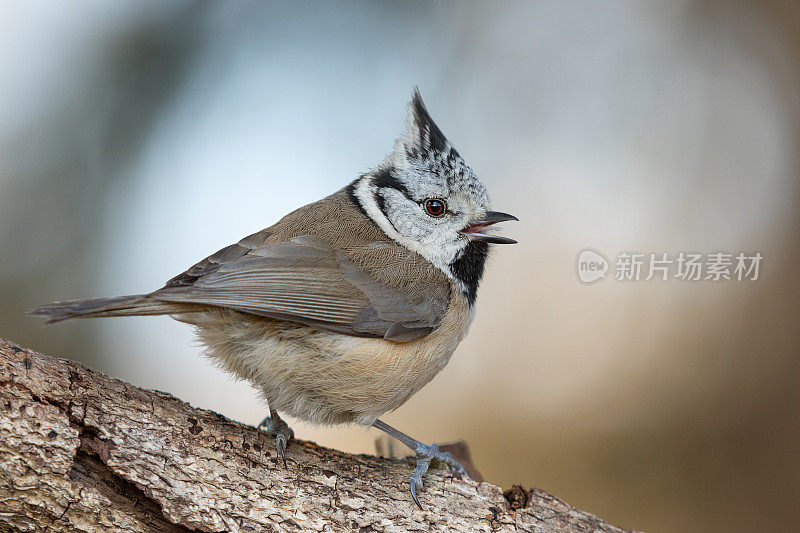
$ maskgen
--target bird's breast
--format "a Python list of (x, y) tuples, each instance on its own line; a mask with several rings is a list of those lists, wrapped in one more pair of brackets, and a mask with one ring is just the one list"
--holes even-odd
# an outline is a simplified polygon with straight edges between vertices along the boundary
[(473, 316), (472, 308), (460, 290), (453, 286), (446, 314), (439, 327), (431, 333), (415, 341), (400, 343), (377, 338), (350, 336), (278, 320), (247, 317), (237, 313), (219, 312), (194, 321), (198, 328), (198, 335), (208, 348), (207, 354), (223, 363), (226, 369), (251, 382), (262, 390), (271, 407), (290, 416), (321, 424), (346, 423), (371, 424), (377, 417), (402, 405), (445, 367), (458, 344), (466, 335)]

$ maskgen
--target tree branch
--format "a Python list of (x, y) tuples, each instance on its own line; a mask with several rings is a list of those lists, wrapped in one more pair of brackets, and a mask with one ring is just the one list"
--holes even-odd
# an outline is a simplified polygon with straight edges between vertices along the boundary
[(515, 486), (504, 495), (499, 487), (434, 471), (428, 477), (422, 498), (427, 510), (419, 511), (411, 500), (406, 482), (412, 465), (409, 459), (396, 460), (338, 452), (303, 441), (293, 441), (287, 450), (288, 470), (277, 460), (272, 437), (249, 426), (233, 422), (213, 412), (196, 409), (166, 393), (144, 390), (96, 372), (71, 361), (52, 358), (0, 339), (0, 529), (27, 531), (285, 531), (499, 531), (576, 532), (620, 530), (541, 491)]

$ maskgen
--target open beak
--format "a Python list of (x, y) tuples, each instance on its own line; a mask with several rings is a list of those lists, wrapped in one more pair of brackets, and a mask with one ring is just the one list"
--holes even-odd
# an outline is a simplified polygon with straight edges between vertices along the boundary
[(473, 240), (496, 244), (516, 244), (518, 241), (497, 235), (483, 233), (484, 230), (493, 224), (506, 221), (519, 221), (516, 217), (512, 215), (500, 212), (488, 211), (479, 219), (471, 221), (469, 225), (457, 233), (469, 237)]

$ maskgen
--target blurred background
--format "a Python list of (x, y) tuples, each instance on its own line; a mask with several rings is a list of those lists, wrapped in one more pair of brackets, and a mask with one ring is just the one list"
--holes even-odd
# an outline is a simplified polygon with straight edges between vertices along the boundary
[[(400, 131), (412, 86), (418, 84), (434, 119), (487, 185), (495, 208), (519, 215), (521, 222), (504, 227), (521, 244), (495, 250), (482, 287), (472, 331), (441, 375), (385, 421), (428, 443), (467, 439), (479, 470), (493, 483), (535, 485), (623, 527), (655, 531), (778, 531), (796, 528), (800, 493), (800, 279), (796, 265), (800, 258), (800, 4), (789, 0), (705, 2), (342, 2), (276, 4), (260, 2), (10, 2), (0, 6), (0, 335), (47, 353), (72, 358), (140, 386), (158, 389), (248, 424), (257, 424), (266, 410), (251, 386), (235, 381), (204, 359), (189, 327), (164, 317), (77, 321), (44, 328), (24, 310), (55, 300), (147, 292), (213, 251), (273, 223), (290, 210), (331, 193), (380, 161)], [(759, 281), (578, 282), (574, 259), (587, 246), (613, 257), (620, 252), (759, 252), (764, 256)], [(374, 452), (375, 429), (312, 427), (294, 422), (297, 436), (349, 451)]]

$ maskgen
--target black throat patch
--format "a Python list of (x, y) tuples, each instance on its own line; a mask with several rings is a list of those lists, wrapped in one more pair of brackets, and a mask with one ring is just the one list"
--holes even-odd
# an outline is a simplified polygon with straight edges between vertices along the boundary
[(457, 260), (450, 264), (450, 269), (454, 277), (463, 283), (465, 288), (464, 291), (470, 305), (474, 305), (476, 299), (478, 286), (482, 278), (488, 253), (488, 244), (481, 241), (471, 241), (466, 247), (461, 255)]

